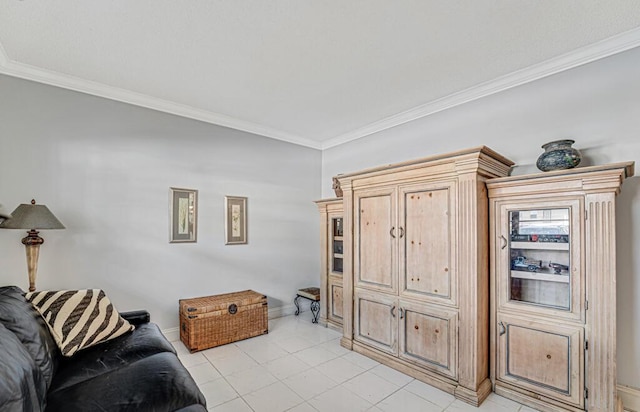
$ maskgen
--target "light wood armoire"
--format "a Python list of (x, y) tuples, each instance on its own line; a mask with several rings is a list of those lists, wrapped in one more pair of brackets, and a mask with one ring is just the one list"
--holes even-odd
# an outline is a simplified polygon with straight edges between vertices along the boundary
[(623, 411), (616, 390), (616, 244), (615, 200), (624, 179), (633, 175), (634, 162), (629, 162), (497, 179), (488, 182), (491, 216), (491, 377), (496, 393), (543, 411), (595, 411), (602, 412)]
[(335, 198), (316, 201), (320, 215), (321, 268), (320, 287), (321, 298), (320, 303), (320, 313), (319, 322), (328, 327), (338, 330), (342, 330), (343, 324), (343, 251), (344, 247), (343, 232), (343, 202), (341, 198)]
[(489, 375), (489, 323), (488, 201), (485, 180), (508, 175), (512, 162), (485, 146), (456, 152), (337, 176), (343, 191), (344, 258), (343, 287), (344, 296), (342, 345), (448, 392), (472, 405), (479, 405), (492, 390)]

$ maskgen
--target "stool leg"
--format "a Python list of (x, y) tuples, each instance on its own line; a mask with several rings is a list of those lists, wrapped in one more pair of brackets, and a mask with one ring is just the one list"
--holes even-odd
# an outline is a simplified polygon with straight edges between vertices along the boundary
[(298, 316), (300, 312), (299, 303), (298, 301), (300, 297), (298, 294), (294, 300), (294, 303), (296, 307), (295, 315)]
[(312, 323), (318, 323), (318, 318), (320, 310), (320, 305), (318, 301), (312, 301), (310, 306), (313, 317)]

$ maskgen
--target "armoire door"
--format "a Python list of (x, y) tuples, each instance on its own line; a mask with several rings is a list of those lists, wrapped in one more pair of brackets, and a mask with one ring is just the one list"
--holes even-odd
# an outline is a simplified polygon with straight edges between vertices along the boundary
[(583, 327), (547, 322), (542, 322), (520, 316), (499, 315), (497, 319), (498, 323), (498, 340), (497, 379), (577, 407), (584, 407), (584, 331)]
[(329, 286), (329, 300), (330, 298), (328, 318), (334, 322), (341, 323), (343, 319), (343, 292), (342, 279), (339, 279), (339, 281), (330, 281)]
[(393, 355), (397, 356), (398, 350), (397, 338), (398, 326), (398, 305), (397, 298), (380, 293), (360, 290), (356, 290), (354, 296), (355, 300), (354, 305), (354, 339), (375, 348)]
[(457, 311), (403, 301), (401, 299), (400, 304), (399, 355), (402, 358), (455, 379), (457, 374), (458, 355), (457, 351), (458, 345), (458, 318)]
[(396, 190), (392, 188), (370, 191), (364, 191), (355, 194), (354, 208), (355, 216), (354, 278), (355, 286), (378, 290), (388, 293), (397, 293), (397, 241), (400, 231), (396, 223)]
[(400, 279), (400, 295), (425, 300), (455, 304), (456, 299), (454, 286), (457, 280), (455, 263), (456, 249), (456, 198), (455, 191), (456, 185), (454, 181), (441, 181), (434, 183), (401, 187), (399, 191), (400, 229), (399, 249)]

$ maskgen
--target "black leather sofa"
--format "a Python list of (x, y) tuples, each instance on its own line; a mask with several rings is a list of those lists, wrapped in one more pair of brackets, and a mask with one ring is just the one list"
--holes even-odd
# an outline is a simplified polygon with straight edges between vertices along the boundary
[(136, 326), (135, 330), (112, 340), (83, 350), (68, 358), (62, 356), (42, 318), (24, 297), (24, 292), (17, 286), (0, 287), (0, 411), (6, 412), (99, 411), (178, 411), (187, 412), (206, 411), (205, 399), (191, 376), (179, 360), (172, 346), (161, 333), (156, 325), (148, 322), (148, 315), (145, 311), (121, 314)]

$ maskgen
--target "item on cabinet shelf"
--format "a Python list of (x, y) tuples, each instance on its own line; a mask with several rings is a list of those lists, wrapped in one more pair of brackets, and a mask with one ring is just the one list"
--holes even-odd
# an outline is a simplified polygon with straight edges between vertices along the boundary
[(532, 272), (537, 272), (542, 266), (542, 261), (538, 260), (530, 260), (523, 256), (519, 256), (511, 261), (511, 268), (514, 270), (523, 269)]
[(343, 197), (343, 192), (340, 186), (340, 183), (337, 177), (333, 177), (333, 181), (332, 188), (334, 189), (336, 196), (336, 197), (340, 198)]
[(192, 353), (201, 350), (257, 336), (268, 333), (268, 305), (266, 296), (251, 290), (189, 299), (183, 299), (179, 300), (180, 324), (180, 339)]
[(555, 274), (561, 274), (562, 271), (567, 271), (569, 270), (569, 266), (558, 263), (550, 262), (549, 265), (550, 268), (552, 268)]
[(534, 234), (530, 235), (516, 234), (511, 234), (511, 241), (522, 242), (539, 242), (546, 243), (544, 242), (555, 243), (568, 243), (568, 235), (542, 235)]
[(541, 171), (548, 171), (566, 169), (570, 169), (578, 166), (581, 160), (581, 155), (579, 151), (571, 146), (576, 142), (574, 140), (566, 139), (564, 140), (552, 141), (541, 146), (546, 151), (538, 157), (536, 165)]

